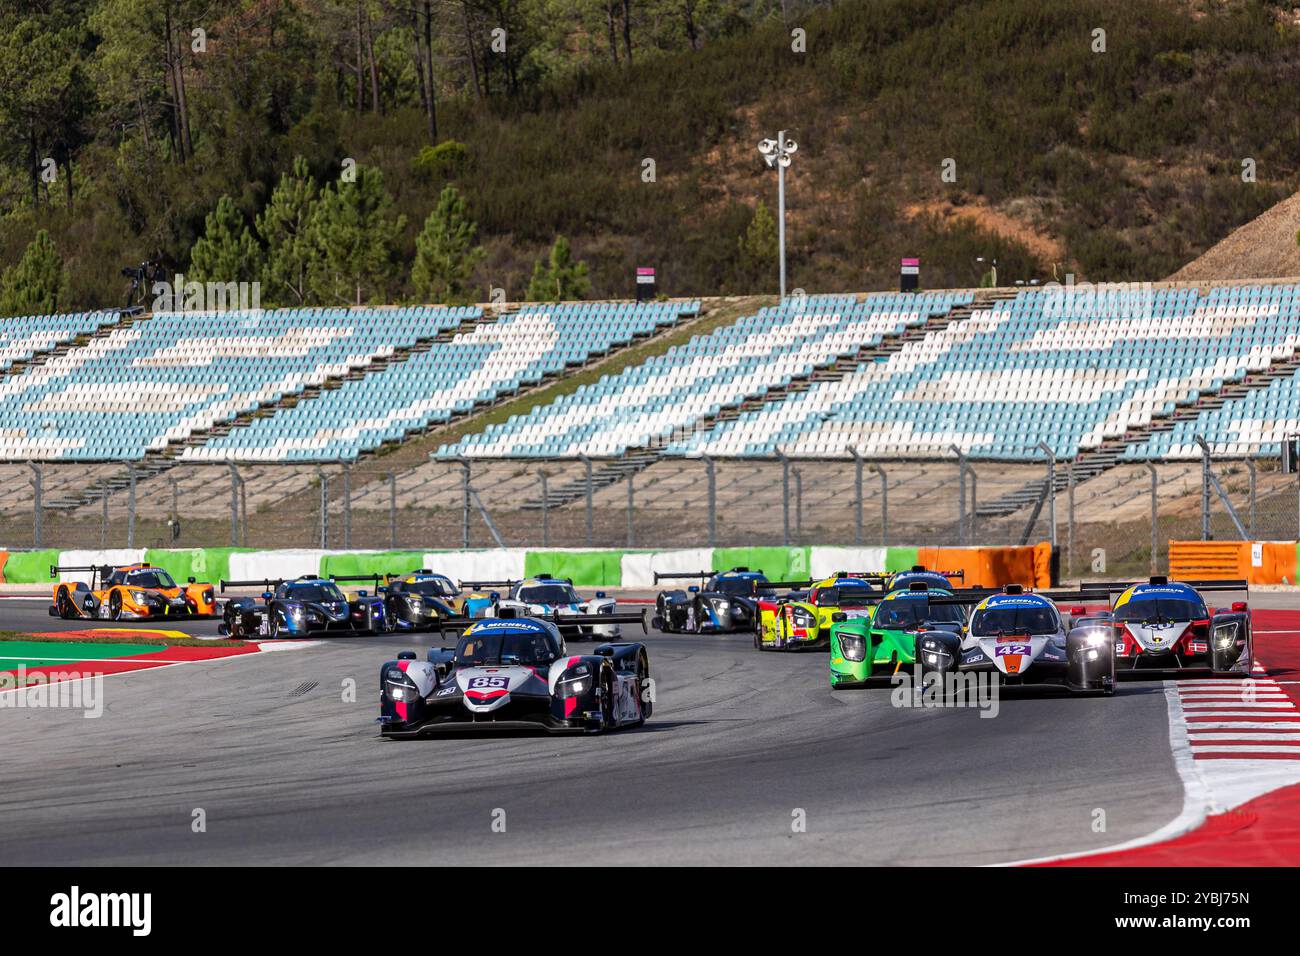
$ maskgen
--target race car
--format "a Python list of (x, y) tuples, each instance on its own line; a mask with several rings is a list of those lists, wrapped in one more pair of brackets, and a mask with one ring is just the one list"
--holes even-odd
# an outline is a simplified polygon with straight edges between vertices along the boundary
[(1245, 580), (1176, 582), (1164, 576), (1152, 576), (1146, 583), (1085, 583), (1084, 588), (1118, 594), (1109, 611), (1093, 615), (1099, 625), (1108, 626), (1113, 638), (1118, 673), (1122, 677), (1163, 676), (1199, 671), (1214, 676), (1249, 677), (1253, 666), (1253, 639), (1251, 615), (1247, 601), (1233, 602), (1227, 610), (1209, 609), (1201, 592), (1248, 592), (1248, 584)]
[(870, 616), (872, 606), (882, 597), (883, 576), (877, 575), (858, 575), (841, 572), (834, 576), (817, 582), (782, 582), (772, 586), (776, 588), (791, 587), (798, 589), (808, 587), (807, 591), (797, 590), (793, 595), (774, 600), (760, 599), (754, 633), (754, 646), (759, 649), (817, 649), (829, 647), (833, 615), (843, 613), (843, 620)]
[(908, 589), (912, 585), (916, 583), (924, 583), (929, 589), (948, 589), (952, 587), (951, 578), (959, 578), (964, 581), (965, 576), (964, 571), (953, 571), (943, 572), (930, 570), (921, 565), (914, 565), (910, 569), (894, 573), (888, 576), (885, 586), (885, 592)]
[[(541, 574), (519, 581), (485, 582), (461, 582), (464, 587), (477, 590), (499, 587), (507, 593), (493, 607), (484, 611), (484, 616), (500, 616), (504, 610), (520, 616), (552, 617), (559, 625), (566, 638), (615, 638), (621, 635), (620, 622), (624, 619), (616, 614), (616, 601), (598, 590), (592, 600), (584, 600), (576, 591), (570, 579)], [(602, 617), (609, 620), (597, 623)]]
[(63, 581), (55, 584), (48, 614), (65, 619), (85, 618), (117, 620), (145, 620), (182, 617), (193, 618), (213, 616), (216, 612), (215, 595), (211, 584), (198, 582), (191, 576), (183, 586), (176, 583), (166, 570), (146, 564), (134, 564), (120, 567), (100, 566), (50, 566), (50, 577), (55, 580), (62, 574), (88, 574), (91, 581)]
[(655, 572), (654, 577), (656, 585), (662, 580), (683, 579), (704, 581), (703, 586), (692, 585), (687, 588), (661, 591), (656, 597), (656, 613), (652, 622), (660, 630), (671, 633), (720, 633), (753, 631), (756, 622), (758, 599), (762, 596), (773, 596), (775, 590), (762, 571), (753, 571), (743, 566), (726, 571), (676, 572)]
[(872, 678), (891, 678), (901, 667), (914, 665), (917, 635), (922, 632), (943, 629), (959, 635), (966, 619), (965, 607), (959, 604), (932, 603), (932, 599), (952, 597), (954, 592), (946, 586), (932, 587), (929, 578), (914, 574), (905, 589), (890, 590), (863, 616), (849, 618), (847, 612), (833, 613), (830, 629), (830, 683), (833, 688), (865, 687)]
[[(332, 575), (331, 580), (340, 583), (373, 582), (372, 594), (378, 595), (384, 604), (388, 630), (409, 630), (436, 629), (440, 619), (463, 616), (484, 616), (500, 597), (494, 593), (473, 592), (463, 596), (460, 588), (448, 577), (425, 569), (401, 575)], [(345, 586), (344, 594), (350, 601), (361, 597), (361, 592), (354, 592)]]
[(635, 641), (598, 645), (590, 655), (570, 656), (559, 627), (551, 620), (513, 616), (513, 609), (506, 608), (503, 617), (479, 619), (464, 630), (454, 648), (429, 649), (426, 661), (417, 661), (415, 652), (404, 652), (380, 668), (380, 735), (398, 738), (453, 731), (494, 730), (536, 730), (552, 732), (598, 732), (642, 725), (653, 713), (653, 695), (646, 645)]
[(1002, 591), (929, 598), (929, 604), (975, 605), (968, 622), (959, 634), (947, 629), (927, 629), (916, 633), (915, 640), (921, 675), (980, 672), (996, 673), (1001, 685), (1058, 684), (1072, 692), (1114, 695), (1117, 656), (1109, 631), (1095, 625), (1067, 629), (1053, 601), (1067, 599), (1088, 600), (1103, 592), (1026, 592), (1021, 585), (1007, 585)]
[(373, 633), (388, 630), (387, 617), (382, 596), (365, 595), (351, 602), (333, 581), (312, 575), (304, 575), (293, 580), (221, 581), (221, 592), (234, 587), (262, 586), (261, 605), (253, 597), (232, 597), (224, 603), (219, 633), (235, 637), (295, 637), (318, 633)]

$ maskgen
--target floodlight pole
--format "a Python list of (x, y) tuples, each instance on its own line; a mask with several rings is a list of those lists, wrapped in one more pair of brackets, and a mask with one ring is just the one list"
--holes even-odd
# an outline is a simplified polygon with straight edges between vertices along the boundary
[(1055, 455), (1053, 449), (1044, 441), (1040, 441), (1036, 447), (1043, 451), (1047, 457), (1048, 468), (1047, 473), (1047, 489), (1049, 504), (1050, 543), (1054, 551), (1057, 545), (1057, 528), (1055, 478)]
[(787, 130), (781, 130), (776, 140), (762, 140), (758, 148), (768, 166), (775, 166), (778, 173), (778, 235), (779, 257), (780, 295), (783, 300), (786, 295), (787, 283), (785, 221), (785, 168), (790, 165), (792, 156), (798, 149), (797, 143), (786, 138)]

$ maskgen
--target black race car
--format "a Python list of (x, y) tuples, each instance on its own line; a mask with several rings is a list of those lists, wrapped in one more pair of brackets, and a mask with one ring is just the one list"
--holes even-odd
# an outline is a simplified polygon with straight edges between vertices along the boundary
[(642, 725), (653, 711), (653, 692), (646, 647), (638, 641), (601, 644), (590, 655), (570, 656), (555, 620), (511, 616), (479, 619), (466, 628), (454, 648), (430, 649), (426, 661), (417, 661), (415, 652), (404, 652), (380, 668), (380, 733), (387, 737), (414, 737), (441, 732), (485, 730), (534, 730), (552, 732), (597, 732)]
[(390, 629), (383, 596), (360, 591), (355, 599), (349, 600), (333, 581), (310, 575), (291, 580), (221, 581), (221, 591), (236, 587), (264, 587), (260, 605), (254, 597), (235, 597), (225, 601), (219, 633), (239, 638), (263, 637), (296, 637), (320, 633), (376, 633)]
[(743, 566), (729, 570), (673, 573), (656, 572), (654, 576), (656, 585), (662, 580), (687, 579), (704, 581), (703, 587), (693, 585), (684, 590), (680, 589), (660, 591), (656, 600), (656, 613), (652, 623), (662, 631), (674, 633), (724, 633), (753, 631), (756, 625), (758, 600), (762, 597), (773, 597), (776, 587), (761, 571), (752, 571)]

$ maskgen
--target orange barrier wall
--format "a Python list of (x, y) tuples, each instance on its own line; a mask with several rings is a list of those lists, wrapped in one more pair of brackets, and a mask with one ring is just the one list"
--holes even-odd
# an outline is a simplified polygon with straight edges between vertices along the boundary
[(982, 547), (962, 548), (918, 547), (918, 563), (932, 569), (944, 571), (962, 571), (966, 576), (957, 583), (966, 587), (999, 587), (1014, 583), (1036, 588), (1051, 587), (1051, 545), (1047, 541), (1030, 546)]
[(1171, 541), (1169, 553), (1169, 578), (1197, 580), (1244, 579), (1253, 584), (1297, 584), (1297, 542)]
[(4, 574), (5, 565), (7, 564), (8, 556), (8, 551), (0, 551), (0, 583), (5, 583), (6, 581)]

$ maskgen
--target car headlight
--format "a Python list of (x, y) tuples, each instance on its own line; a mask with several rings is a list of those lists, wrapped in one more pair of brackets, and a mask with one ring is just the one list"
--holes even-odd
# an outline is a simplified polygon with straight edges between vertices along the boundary
[(1083, 646), (1090, 648), (1096, 648), (1104, 646), (1109, 643), (1111, 639), (1109, 635), (1103, 631), (1098, 630), (1087, 633), (1082, 639)]
[(797, 607), (793, 609), (791, 618), (795, 626), (802, 627), (811, 627), (815, 625), (815, 618), (813, 614), (804, 608)]
[(592, 686), (591, 668), (586, 664), (580, 664), (565, 672), (557, 683), (556, 688), (557, 695), (562, 698), (568, 698), (582, 695), (588, 692)]
[(849, 633), (840, 633), (838, 637), (842, 653), (845, 659), (859, 663), (865, 659), (866, 643), (862, 635)]
[(1239, 623), (1234, 621), (1218, 625), (1214, 628), (1214, 637), (1215, 645), (1220, 648), (1225, 648), (1231, 646), (1235, 640), (1238, 632)]
[(615, 612), (615, 604), (609, 604), (598, 609), (596, 614), (611, 615)]
[(130, 590), (130, 595), (133, 601), (139, 604), (145, 603), (148, 599), (146, 592), (137, 590)]
[(385, 692), (390, 699), (396, 702), (411, 702), (418, 699), (419, 693), (415, 684), (400, 668), (390, 667), (385, 671), (384, 680)]

